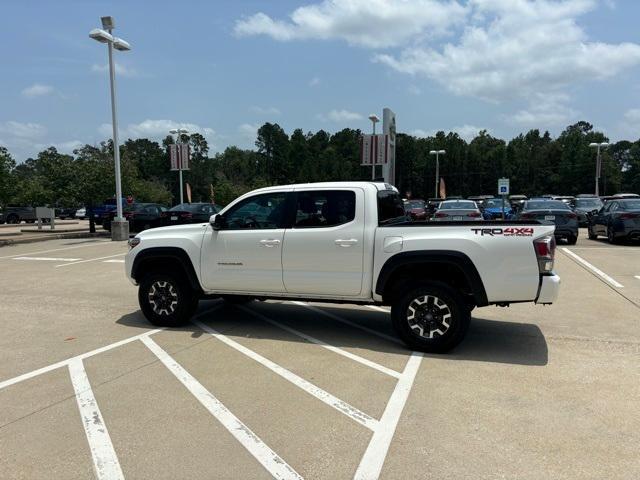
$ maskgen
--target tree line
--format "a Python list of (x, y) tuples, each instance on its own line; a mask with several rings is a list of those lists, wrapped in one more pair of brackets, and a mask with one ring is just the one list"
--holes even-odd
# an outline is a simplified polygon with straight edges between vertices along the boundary
[[(440, 158), (440, 176), (445, 180), (447, 194), (466, 196), (496, 193), (498, 177), (510, 177), (512, 194), (538, 195), (550, 193), (571, 195), (594, 192), (595, 151), (588, 143), (608, 141), (607, 137), (587, 122), (582, 121), (567, 127), (556, 139), (535, 129), (506, 141), (482, 130), (469, 143), (454, 132), (439, 132), (424, 139), (399, 133), (396, 140), (396, 185), (404, 196), (409, 194), (414, 198), (428, 198), (434, 196), (435, 159), (428, 154), (431, 149), (444, 149), (447, 153)], [(266, 123), (258, 129), (254, 149), (242, 149), (232, 146), (211, 156), (206, 139), (201, 134), (183, 135), (181, 141), (191, 145), (191, 169), (184, 172), (184, 180), (190, 184), (193, 201), (212, 201), (224, 205), (246, 191), (268, 185), (339, 180), (368, 180), (371, 176), (371, 168), (360, 166), (359, 150), (361, 131), (347, 128), (333, 134), (321, 130), (314, 133), (296, 129), (289, 135), (276, 123)], [(86, 145), (66, 155), (50, 147), (18, 165), (5, 147), (0, 146), (0, 204), (67, 206), (94, 205), (114, 196), (113, 143), (108, 141), (96, 145)], [(170, 169), (168, 147), (175, 140), (168, 135), (161, 143), (147, 139), (130, 139), (120, 146), (123, 193), (143, 202), (177, 203), (179, 197), (178, 174)], [(615, 142), (602, 152), (601, 193), (640, 192), (640, 140)]]

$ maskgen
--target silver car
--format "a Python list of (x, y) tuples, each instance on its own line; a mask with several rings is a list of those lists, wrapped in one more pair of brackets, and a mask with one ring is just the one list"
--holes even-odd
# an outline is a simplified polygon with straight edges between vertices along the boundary
[(477, 205), (474, 201), (466, 200), (447, 200), (440, 203), (434, 214), (433, 219), (435, 221), (477, 221), (482, 220), (482, 215)]

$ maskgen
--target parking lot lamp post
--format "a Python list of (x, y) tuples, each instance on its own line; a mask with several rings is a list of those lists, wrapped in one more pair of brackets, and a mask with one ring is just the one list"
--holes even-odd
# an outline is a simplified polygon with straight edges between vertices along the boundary
[[(380, 120), (378, 116), (374, 114), (370, 114), (368, 118), (371, 120), (373, 128), (372, 132), (375, 137), (376, 132), (376, 125)], [(376, 160), (374, 157), (372, 164), (372, 180), (375, 180), (375, 172), (376, 166), (375, 164)], [(376, 141), (374, 136), (372, 141)]]
[(108, 16), (101, 17), (102, 29), (94, 29), (89, 33), (89, 37), (101, 43), (106, 43), (108, 48), (108, 53), (110, 84), (113, 140), (116, 188), (116, 211), (117, 215), (111, 225), (112, 240), (128, 240), (129, 234), (129, 224), (123, 217), (120, 161), (117, 118), (115, 75), (115, 71), (113, 57), (113, 49), (120, 51), (127, 51), (131, 49), (129, 43), (119, 38), (112, 35), (115, 25), (113, 17)]
[(435, 155), (436, 157), (436, 163), (435, 184), (435, 193), (434, 197), (439, 198), (438, 190), (439, 182), (439, 155), (443, 155), (447, 152), (444, 150), (432, 150), (428, 153), (431, 155)]
[[(171, 129), (169, 133), (176, 135), (176, 145), (182, 145), (181, 135), (190, 133), (185, 129), (177, 128), (179, 129)], [(180, 204), (184, 203), (183, 202), (183, 181), (182, 164), (182, 160), (180, 157), (179, 174), (180, 200)], [(178, 153), (179, 156), (182, 153)]]
[(605, 142), (597, 143), (589, 143), (589, 147), (597, 148), (596, 170), (595, 177), (595, 195), (599, 197), (599, 180), (601, 173), (601, 148), (605, 148), (609, 146), (609, 143)]

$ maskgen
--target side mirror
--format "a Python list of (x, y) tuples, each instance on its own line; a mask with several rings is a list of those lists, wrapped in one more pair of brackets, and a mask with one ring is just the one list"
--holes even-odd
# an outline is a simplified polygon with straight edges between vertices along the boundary
[(220, 214), (214, 214), (210, 216), (209, 222), (214, 230), (219, 230), (223, 229), (226, 225), (226, 219)]

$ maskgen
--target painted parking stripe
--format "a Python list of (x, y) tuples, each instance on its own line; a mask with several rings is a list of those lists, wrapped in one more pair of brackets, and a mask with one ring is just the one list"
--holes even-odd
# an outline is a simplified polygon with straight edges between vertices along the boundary
[(307, 340), (312, 343), (316, 344), (345, 357), (390, 376), (396, 378), (400, 378), (400, 373), (357, 355), (343, 349), (330, 345), (325, 342), (267, 317), (244, 306), (239, 306), (240, 309), (265, 321), (292, 334)]
[(97, 240), (90, 244), (85, 244), (74, 246), (64, 247), (60, 248), (37, 251), (30, 252), (4, 256), (0, 257), (0, 259), (14, 258), (14, 257), (34, 255), (53, 252), (81, 248), (89, 247), (93, 247), (97, 246), (101, 244), (107, 243), (111, 244), (111, 240), (107, 241)]
[(361, 480), (373, 480), (378, 479), (380, 474), (398, 423), (422, 360), (423, 356), (421, 352), (413, 352), (407, 363), (403, 372), (392, 394), (378, 425), (373, 434), (369, 444), (354, 475), (354, 479)]
[(47, 261), (68, 262), (75, 262), (83, 259), (80, 258), (76, 258), (42, 257), (31, 257), (24, 256), (20, 257), (14, 257), (13, 260), (26, 261)]
[(251, 453), (274, 478), (281, 479), (303, 479), (298, 473), (272, 450), (252, 431), (234, 415), (210, 392), (165, 351), (148, 336), (140, 339), (149, 349), (184, 386), (236, 439), (244, 447)]
[(123, 259), (112, 259), (108, 260), (104, 260), (103, 263), (123, 263), (126, 261)]
[(600, 277), (609, 284), (617, 288), (624, 288), (624, 286), (605, 273), (582, 258), (567, 248), (562, 246), (562, 251), (587, 268)]
[(92, 390), (88, 377), (84, 368), (82, 360), (78, 358), (68, 363), (68, 368), (85, 432), (93, 460), (94, 470), (98, 480), (114, 480), (125, 479), (103, 418)]
[(633, 277), (637, 278), (636, 279), (640, 280), (640, 275), (637, 275)]
[(249, 349), (220, 333), (211, 327), (197, 320), (192, 322), (203, 330), (229, 346), (242, 353), (298, 387), (328, 405), (369, 429), (374, 430), (378, 421), (358, 409), (334, 396), (324, 390), (272, 361)]
[(77, 261), (75, 262), (57, 265), (56, 264), (55, 268), (64, 267), (72, 265), (74, 265), (100, 260), (126, 255), (126, 251), (125, 253), (120, 253), (113, 255), (106, 256), (89, 259)]
[(355, 322), (350, 321), (316, 307), (300, 301), (294, 301), (290, 303), (302, 306), (322, 315), (326, 316), (340, 322), (362, 330), (379, 337), (384, 339), (404, 346), (404, 343), (398, 338), (388, 335), (376, 330), (366, 327)]

